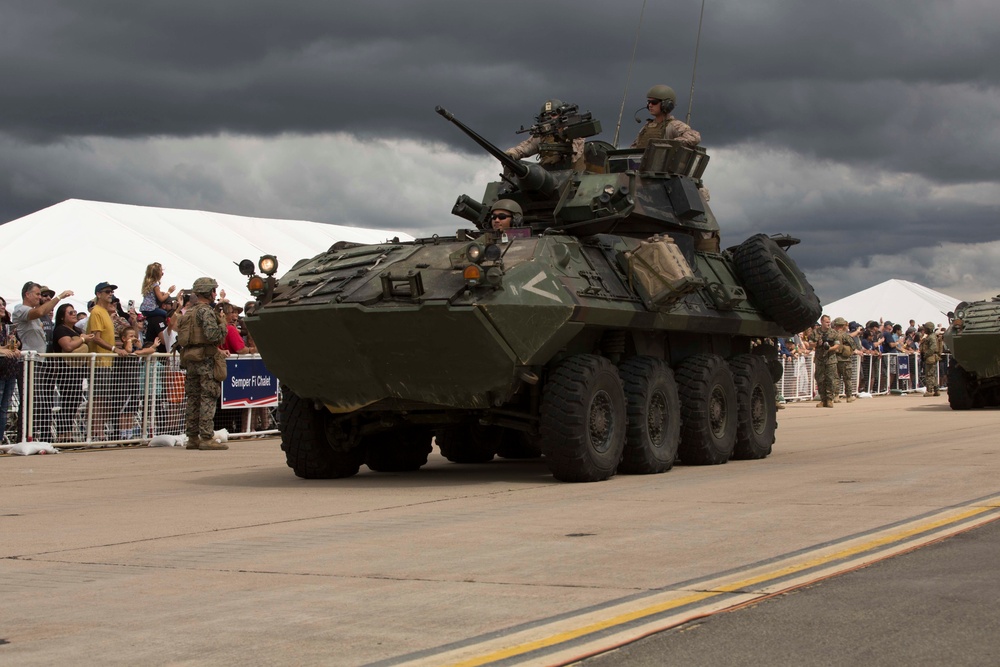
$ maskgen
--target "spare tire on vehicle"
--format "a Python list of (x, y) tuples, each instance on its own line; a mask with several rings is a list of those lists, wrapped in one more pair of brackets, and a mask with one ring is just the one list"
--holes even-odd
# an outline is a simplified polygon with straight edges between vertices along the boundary
[(756, 305), (763, 311), (765, 315), (790, 333), (797, 333), (814, 324), (823, 311), (813, 288), (797, 265), (777, 243), (765, 234), (758, 234), (746, 240), (732, 252), (736, 272)]

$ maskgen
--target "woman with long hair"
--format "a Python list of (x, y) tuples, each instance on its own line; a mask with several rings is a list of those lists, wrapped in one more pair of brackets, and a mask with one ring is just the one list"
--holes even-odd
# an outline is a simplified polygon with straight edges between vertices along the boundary
[[(72, 420), (83, 399), (83, 380), (87, 373), (87, 368), (69, 362), (64, 358), (50, 358), (48, 362), (60, 394), (60, 408), (56, 416), (56, 442), (69, 442), (73, 440)], [(94, 334), (82, 334), (74, 327), (78, 317), (75, 307), (70, 303), (64, 303), (59, 306), (56, 312), (53, 340), (48, 350), (49, 353), (79, 353), (88, 352), (87, 343), (94, 338)]]
[(157, 261), (147, 266), (141, 289), (142, 299), (139, 310), (146, 321), (146, 334), (144, 343), (150, 342), (161, 329), (168, 315), (162, 305), (177, 288), (172, 284), (166, 292), (160, 289), (160, 282), (163, 278), (164, 272), (162, 265)]

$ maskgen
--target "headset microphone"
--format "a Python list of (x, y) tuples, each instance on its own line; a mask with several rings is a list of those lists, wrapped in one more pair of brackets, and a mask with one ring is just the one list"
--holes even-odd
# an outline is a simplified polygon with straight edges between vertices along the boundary
[(638, 109), (637, 109), (634, 115), (634, 119), (636, 123), (640, 123), (644, 122), (639, 118), (639, 113), (646, 110), (648, 108), (646, 107), (642, 107)]

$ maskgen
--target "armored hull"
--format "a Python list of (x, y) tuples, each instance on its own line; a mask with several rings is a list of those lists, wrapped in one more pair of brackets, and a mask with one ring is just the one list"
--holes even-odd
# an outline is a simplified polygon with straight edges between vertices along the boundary
[[(433, 437), (448, 460), (467, 463), (543, 455), (556, 478), (568, 481), (598, 481), (619, 472), (654, 473), (668, 471), (677, 457), (690, 464), (720, 464), (732, 458), (763, 458), (771, 452), (776, 424), (775, 383), (781, 375), (775, 348), (764, 340), (800, 331), (815, 321), (821, 310), (811, 286), (786, 251), (797, 240), (758, 234), (724, 251), (699, 178), (709, 160), (703, 150), (661, 143), (641, 151), (609, 151), (606, 144), (588, 152), (588, 171), (549, 171), (512, 160), (475, 135), (514, 174), (488, 186), (482, 201), (461, 196), (452, 212), (477, 226), (452, 236), (372, 245), (339, 244), (297, 265), (261, 293), (260, 306), (247, 323), (263, 358), (282, 383), (281, 430), (288, 464), (302, 478), (353, 476), (362, 464), (379, 471), (414, 470), (426, 462)], [(487, 222), (490, 203), (513, 200), (524, 213), (515, 228), (494, 231)]]
[(945, 342), (952, 355), (948, 376), (948, 394), (951, 407), (958, 410), (1000, 405), (1000, 296), (990, 300), (958, 304), (949, 328), (945, 334)]

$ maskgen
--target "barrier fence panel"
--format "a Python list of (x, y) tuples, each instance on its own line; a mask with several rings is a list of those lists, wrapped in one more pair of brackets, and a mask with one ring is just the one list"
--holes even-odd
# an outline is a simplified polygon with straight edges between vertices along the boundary
[[(893, 353), (880, 355), (854, 355), (851, 360), (851, 367), (848, 380), (857, 382), (857, 391), (874, 395), (886, 395), (892, 393), (920, 392), (924, 387), (921, 358), (919, 354), (906, 355)], [(778, 385), (779, 395), (787, 401), (813, 400), (816, 394), (814, 372), (814, 354), (792, 357), (782, 357), (783, 375)], [(943, 390), (947, 388), (947, 370), (951, 355), (946, 353), (938, 363), (936, 370), (938, 386)], [(840, 396), (846, 394), (842, 380), (838, 388)]]
[[(28, 353), (23, 356), (24, 366), (18, 424), (20, 438), (64, 444), (95, 445), (141, 443), (157, 435), (183, 435), (186, 404), (184, 370), (180, 368), (177, 355), (126, 356), (87, 354), (46, 354)], [(258, 403), (261, 407), (216, 410), (216, 428), (226, 428), (231, 438), (276, 434), (275, 400)], [(230, 358), (228, 366), (242, 359), (259, 359), (259, 354)]]

